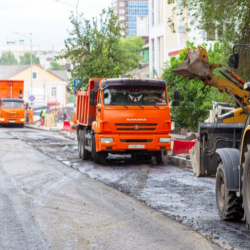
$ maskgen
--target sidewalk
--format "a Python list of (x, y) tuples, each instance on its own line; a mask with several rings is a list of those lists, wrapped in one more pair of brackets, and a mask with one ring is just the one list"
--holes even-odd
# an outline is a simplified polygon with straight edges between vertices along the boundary
[(49, 131), (55, 131), (53, 132), (61, 131), (63, 127), (63, 122), (57, 122), (56, 126), (54, 127), (39, 126), (35, 125), (31, 125), (25, 124), (25, 127), (35, 129)]

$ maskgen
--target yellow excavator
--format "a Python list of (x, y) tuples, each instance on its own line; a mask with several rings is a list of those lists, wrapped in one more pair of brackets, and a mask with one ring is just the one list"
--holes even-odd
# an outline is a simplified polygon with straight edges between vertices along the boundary
[[(219, 64), (211, 64), (208, 59), (207, 52), (202, 46), (188, 51), (184, 61), (173, 70), (176, 74), (191, 78), (197, 78), (204, 82), (205, 84), (216, 88), (220, 91), (228, 94), (236, 100), (237, 108), (219, 117), (216, 123), (200, 123), (198, 130), (198, 138), (197, 142), (190, 153), (193, 170), (197, 176), (212, 176), (216, 175), (216, 201), (219, 214), (222, 220), (240, 220), (245, 219), (248, 229), (250, 224), (250, 115), (250, 84), (243, 80), (234, 73), (223, 67)], [(239, 63), (239, 49), (250, 50), (250, 45), (236, 44), (233, 48), (233, 53), (229, 58), (229, 67), (237, 70)], [(225, 78), (219, 78), (214, 75), (214, 70), (218, 70)]]

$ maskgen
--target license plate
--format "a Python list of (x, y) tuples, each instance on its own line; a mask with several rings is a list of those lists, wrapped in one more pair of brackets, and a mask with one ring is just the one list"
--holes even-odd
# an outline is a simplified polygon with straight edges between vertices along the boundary
[(141, 149), (145, 148), (145, 145), (128, 145), (128, 148), (131, 149)]
[(15, 121), (9, 121), (9, 123), (15, 123)]

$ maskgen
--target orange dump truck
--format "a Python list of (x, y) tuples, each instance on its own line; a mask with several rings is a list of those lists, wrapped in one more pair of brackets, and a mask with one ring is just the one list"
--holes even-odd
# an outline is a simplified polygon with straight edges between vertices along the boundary
[(5, 124), (3, 125), (11, 124), (15, 124), (20, 126), (23, 127), (25, 123), (25, 109), (23, 97), (24, 82), (23, 81), (11, 80), (0, 80), (0, 124)]
[(117, 154), (131, 154), (133, 158), (143, 156), (149, 158), (155, 155), (157, 163), (162, 163), (163, 156), (169, 150), (171, 150), (171, 138), (170, 133), (171, 129), (170, 110), (166, 84), (164, 80), (148, 79), (129, 79), (122, 78), (118, 79), (90, 79), (86, 91), (77, 93), (77, 108), (76, 113), (79, 157), (86, 161), (91, 157), (97, 163), (105, 164), (108, 153)]

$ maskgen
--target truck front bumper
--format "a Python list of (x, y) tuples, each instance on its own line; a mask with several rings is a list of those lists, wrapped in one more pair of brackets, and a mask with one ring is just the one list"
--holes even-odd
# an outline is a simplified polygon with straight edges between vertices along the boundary
[[(170, 151), (171, 149), (171, 136), (168, 134), (104, 134), (106, 135), (100, 134), (96, 134), (96, 141), (97, 151), (111, 151), (118, 152), (143, 151)], [(166, 141), (161, 143), (159, 138), (165, 138), (161, 140)], [(107, 141), (111, 139), (106, 140), (108, 138), (112, 138), (111, 142), (107, 142)], [(106, 142), (102, 142), (102, 138), (106, 138), (105, 140)]]
[(25, 124), (25, 118), (11, 119), (4, 118), (0, 117), (0, 123), (3, 124)]

